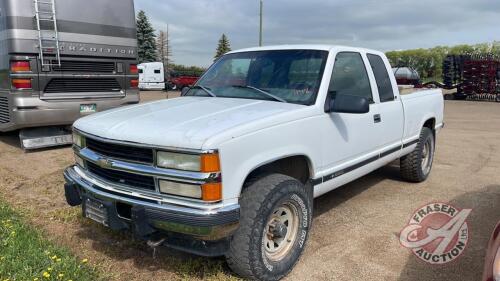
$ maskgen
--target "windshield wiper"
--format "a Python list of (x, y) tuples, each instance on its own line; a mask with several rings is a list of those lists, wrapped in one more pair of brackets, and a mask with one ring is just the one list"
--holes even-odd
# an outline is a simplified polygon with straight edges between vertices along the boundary
[(242, 88), (251, 89), (267, 96), (272, 98), (277, 101), (285, 103), (287, 103), (287, 101), (268, 92), (264, 90), (260, 89), (259, 88), (247, 85), (246, 86), (242, 85), (233, 85), (230, 87), (238, 88)]
[(190, 89), (194, 89), (196, 88), (201, 89), (211, 96), (212, 97), (218, 97), (210, 90), (212, 89), (199, 85), (195, 85)]

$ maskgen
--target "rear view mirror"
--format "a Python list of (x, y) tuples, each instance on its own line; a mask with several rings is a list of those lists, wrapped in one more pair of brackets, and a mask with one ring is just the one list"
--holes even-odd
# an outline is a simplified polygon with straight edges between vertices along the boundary
[(335, 99), (331, 99), (330, 103), (330, 112), (342, 113), (361, 114), (368, 113), (369, 111), (370, 102), (368, 98), (363, 97), (348, 95), (337, 94)]
[(181, 92), (181, 96), (185, 96), (190, 90), (192, 88), (188, 87), (183, 87), (185, 88), (182, 88)]

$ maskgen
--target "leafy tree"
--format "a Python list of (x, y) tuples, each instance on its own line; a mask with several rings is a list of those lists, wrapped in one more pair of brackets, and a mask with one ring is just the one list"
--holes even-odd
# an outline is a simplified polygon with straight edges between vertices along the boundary
[(148, 62), (153, 62), (157, 60), (156, 44), (155, 39), (156, 38), (155, 31), (150, 22), (145, 12), (142, 9), (137, 16), (137, 29), (138, 51), (139, 63)]
[(171, 58), (172, 56), (172, 48), (170, 43), (169, 30), (168, 25), (167, 28), (166, 32), (162, 30), (159, 32), (156, 43), (157, 52), (157, 56), (158, 58), (163, 64), (166, 70), (168, 71), (173, 62)]
[(221, 38), (219, 40), (217, 48), (215, 58), (214, 56), (215, 61), (217, 60), (226, 53), (231, 51), (230, 43), (229, 40), (225, 34), (222, 34)]
[(442, 76), (443, 68), (443, 61), (447, 55), (478, 54), (494, 54), (500, 57), (500, 42), (495, 41), (491, 44), (487, 43), (472, 45), (458, 45), (450, 47), (446, 46), (439, 46), (428, 49), (419, 49), (387, 52), (386, 54), (393, 67), (406, 66), (413, 68), (418, 71), (421, 77), (439, 80)]

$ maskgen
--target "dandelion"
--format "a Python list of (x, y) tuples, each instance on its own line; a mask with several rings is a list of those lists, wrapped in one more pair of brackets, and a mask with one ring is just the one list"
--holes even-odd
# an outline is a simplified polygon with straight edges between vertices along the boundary
[(57, 259), (57, 255), (55, 255), (51, 257), (52, 260), (56, 260)]
[(57, 258), (56, 261), (57, 262), (61, 262), (61, 258)]
[(48, 279), (48, 277), (49, 279), (51, 275), (49, 274), (51, 273), (45, 272), (43, 273), (43, 277)]
[(58, 273), (58, 279), (60, 279), (64, 277), (64, 274), (60, 273), (59, 275)]
[(82, 260), (81, 263), (85, 263), (84, 264), (88, 262), (88, 258), (87, 260), (86, 258)]
[(34, 278), (33, 281), (38, 281), (39, 279), (38, 278)]
[(47, 269), (49, 272), (53, 270), (51, 267), (48, 267)]

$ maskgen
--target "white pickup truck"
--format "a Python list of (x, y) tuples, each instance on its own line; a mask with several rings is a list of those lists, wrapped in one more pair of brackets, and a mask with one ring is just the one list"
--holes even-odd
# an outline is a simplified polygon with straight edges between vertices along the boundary
[(129, 229), (150, 240), (150, 246), (161, 244), (205, 256), (226, 256), (229, 266), (242, 277), (263, 280), (279, 280), (290, 271), (303, 251), (312, 223), (313, 199), (321, 195), (399, 159), (402, 179), (414, 182), (426, 181), (432, 166), (436, 135), (443, 126), (443, 98), (441, 90), (425, 90), (400, 94), (390, 65), (383, 53), (365, 49), (336, 46), (299, 45), (246, 49), (227, 54), (217, 61), (189, 91), (184, 91), (182, 97), (111, 110), (80, 119), (74, 125), (74, 148), (77, 163), (65, 170), (65, 192), (68, 203), (73, 206), (82, 205), (85, 216), (116, 230)]

